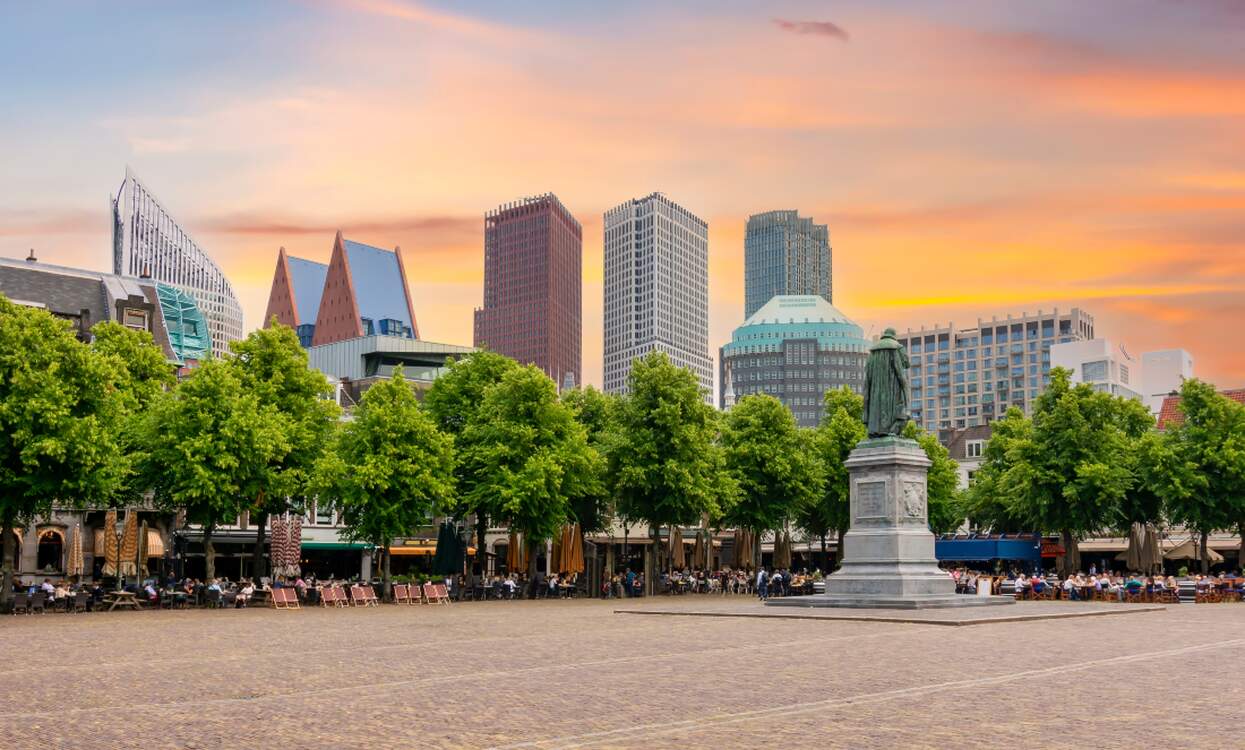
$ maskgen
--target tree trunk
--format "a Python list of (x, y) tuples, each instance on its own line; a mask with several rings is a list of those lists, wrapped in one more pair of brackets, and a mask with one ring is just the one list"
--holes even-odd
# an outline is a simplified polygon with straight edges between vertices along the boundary
[(206, 579), (209, 582), (215, 579), (215, 552), (212, 540), (213, 525), (208, 525), (204, 527), (204, 533), (203, 540), (205, 557)]
[(12, 518), (5, 518), (0, 526), (0, 534), (3, 534), (3, 547), (2, 576), (0, 576), (0, 612), (5, 613), (9, 612), (12, 606), (13, 592), (13, 582), (15, 563), (16, 541), (14, 537)]
[(820, 536), (821, 564), (821, 569), (823, 573), (829, 573), (829, 565), (827, 539), (826, 533), (822, 533)]
[(1070, 529), (1065, 529), (1061, 531), (1061, 541), (1064, 548), (1063, 566), (1060, 574), (1065, 578), (1070, 577), (1076, 573), (1079, 566), (1079, 552), (1076, 541)]
[(388, 602), (392, 600), (391, 585), (390, 581), (391, 577), (390, 563), (391, 555), (389, 550), (390, 540), (386, 539), (382, 546), (382, 553), (383, 557), (382, 568), (382, 593), (381, 598), (383, 602)]
[(659, 553), (660, 536), (658, 527), (650, 525), (649, 530), (650, 544), (646, 545), (644, 557), (644, 571), (645, 595), (652, 596), (656, 590), (653, 573), (658, 567), (656, 557)]
[(837, 540), (836, 561), (835, 568), (837, 569), (841, 567), (844, 556), (844, 548), (846, 531), (840, 528), (837, 532)]
[(253, 562), (252, 567), (252, 579), (257, 582), (266, 574), (266, 567), (264, 564), (264, 544), (267, 525), (269, 514), (265, 511), (260, 511), (258, 515), (256, 539), (254, 544), (252, 558)]
[(1208, 539), (1209, 533), (1203, 530), (1200, 534), (1200, 544), (1199, 546), (1201, 574), (1205, 575), (1209, 573), (1210, 563), (1208, 545)]
[(486, 574), (486, 539), (488, 524), (487, 515), (482, 512), (477, 512), (476, 516), (476, 544), (477, 548), (475, 558), (475, 564), (478, 568), (478, 572), (482, 581)]
[(536, 582), (536, 576), (538, 568), (537, 557), (538, 544), (528, 540), (528, 535), (523, 533), (523, 540), (521, 543), (528, 547), (528, 566), (529, 598), (535, 599), (538, 593)]

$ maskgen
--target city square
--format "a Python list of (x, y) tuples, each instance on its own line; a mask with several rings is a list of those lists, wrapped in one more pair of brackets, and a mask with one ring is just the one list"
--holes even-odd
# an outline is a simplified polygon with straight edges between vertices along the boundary
[(210, 3), (7, 3), (0, 26), (0, 139), (5, 145), (0, 217), (0, 650), (0, 750), (11, 748), (987, 748), (1245, 748), (1245, 239), (1245, 17), (1235, 0), (1030, 3), (1023, 0), (738, 0), (588, 3), (565, 0), (220, 0)]
[[(1178, 605), (1162, 611), (1121, 612), (1121, 605), (1087, 605), (1116, 610), (1105, 616), (949, 627), (930, 624), (618, 614), (622, 609), (764, 614), (751, 599), (696, 597), (644, 601), (507, 602), (336, 610), (171, 611), (6, 618), (0, 636), (7, 659), (0, 694), (0, 744), (11, 749), (76, 746), (88, 748), (337, 747), (419, 746), (444, 748), (833, 747), (853, 748), (1138, 747), (1221, 748), (1235, 746), (1245, 712), (1239, 701), (1215, 699), (1232, 693), (1245, 662), (1241, 606)], [(1057, 611), (1059, 604), (1032, 603), (1016, 609)]]

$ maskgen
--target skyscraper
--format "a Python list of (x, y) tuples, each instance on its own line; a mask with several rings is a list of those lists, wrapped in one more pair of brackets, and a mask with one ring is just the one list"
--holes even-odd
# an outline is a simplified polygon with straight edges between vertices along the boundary
[(243, 338), (243, 318), (241, 306), (230, 284), (221, 270), (175, 221), (167, 211), (127, 167), (125, 177), (116, 197), (112, 200), (113, 222), (113, 270), (115, 274), (148, 278), (171, 285), (193, 297), (206, 320), (214, 356), (229, 352), (228, 342)]
[(747, 224), (745, 242), (745, 317), (750, 317), (776, 295), (820, 295), (828, 302), (832, 302), (832, 256), (827, 226), (813, 223), (812, 218), (800, 217), (796, 210), (778, 210), (752, 215)]
[(553, 193), (508, 203), (486, 214), (483, 306), (474, 311), (474, 343), (524, 363), (539, 366), (559, 387), (582, 382), (581, 357), (582, 315), (582, 226)]
[(658, 192), (646, 197), (630, 200), (604, 213), (604, 391), (611, 393), (625, 393), (632, 361), (652, 351), (664, 351), (674, 364), (690, 369), (696, 374), (708, 403), (713, 403), (714, 379), (708, 345), (708, 252), (707, 223)]

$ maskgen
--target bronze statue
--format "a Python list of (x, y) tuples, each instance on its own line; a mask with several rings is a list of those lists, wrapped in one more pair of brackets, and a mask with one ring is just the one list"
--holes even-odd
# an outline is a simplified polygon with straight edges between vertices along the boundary
[(900, 435), (910, 418), (908, 411), (908, 380), (907, 373), (909, 362), (906, 352), (896, 339), (894, 328), (887, 328), (879, 341), (871, 347), (866, 367), (863, 420), (867, 426), (868, 438)]

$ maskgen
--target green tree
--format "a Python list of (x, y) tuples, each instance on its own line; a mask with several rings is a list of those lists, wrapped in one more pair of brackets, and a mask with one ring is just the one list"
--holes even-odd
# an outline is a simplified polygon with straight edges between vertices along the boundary
[(928, 520), (931, 531), (937, 534), (953, 532), (960, 527), (964, 519), (964, 510), (958, 486), (959, 479), (958, 465), (933, 433), (918, 428), (915, 422), (908, 422), (903, 432), (903, 437), (917, 441), (931, 463), (927, 475), (927, 500)]
[(139, 468), (145, 447), (141, 424), (150, 405), (163, 393), (176, 384), (175, 367), (165, 357), (149, 332), (132, 329), (113, 321), (104, 321), (92, 327), (91, 350), (108, 361), (112, 371), (118, 373), (115, 394), (121, 412), (115, 424), (115, 431), (125, 468), (125, 479), (106, 503), (111, 506), (140, 502), (148, 489), (140, 479)]
[[(1213, 385), (1191, 378), (1182, 383), (1180, 409), (1184, 417), (1180, 423), (1168, 428), (1167, 435), (1173, 454), (1172, 470), (1168, 473), (1165, 489), (1172, 520), (1194, 530), (1200, 536), (1201, 566), (1203, 574), (1209, 570), (1208, 536), (1216, 530), (1236, 527), (1237, 532), (1245, 534), (1245, 408), (1216, 392)], [(1240, 550), (1245, 554), (1245, 535)]]
[(754, 548), (759, 556), (761, 535), (765, 530), (781, 530), (800, 507), (813, 503), (819, 496), (825, 480), (820, 458), (801, 433), (790, 410), (778, 399), (767, 393), (744, 396), (726, 415), (721, 441), (725, 464), (739, 489), (736, 501), (724, 514), (725, 524), (752, 531), (756, 540)]
[(562, 393), (562, 401), (571, 411), (576, 421), (584, 427), (589, 446), (598, 453), (602, 459), (596, 463), (599, 473), (597, 481), (583, 485), (589, 490), (586, 494), (571, 497), (568, 504), (570, 516), (579, 524), (583, 532), (588, 533), (602, 531), (608, 528), (612, 519), (610, 485), (605, 475), (607, 464), (605, 458), (618, 438), (615, 421), (618, 398), (601, 392), (589, 385), (583, 388), (575, 388)]
[(75, 338), (69, 323), (38, 309), (16, 305), (0, 295), (0, 534), (3, 538), (3, 579), (0, 583), (0, 609), (7, 610), (11, 601), (15, 546), (14, 528), (50, 512), (55, 502), (80, 506), (105, 502), (115, 495), (125, 483), (128, 468), (115, 429), (124, 414), (124, 405), (117, 395), (124, 378), (112, 358), (98, 355)]
[(1063, 573), (1070, 576), (1079, 566), (1078, 537), (1110, 527), (1132, 482), (1127, 457), (1135, 412), (1122, 399), (1097, 391), (1087, 384), (1072, 385), (1067, 369), (1053, 368), (1050, 383), (1035, 404), (1031, 428), (1026, 439), (1018, 440), (1009, 450), (1011, 463), (999, 487), (1011, 501), (1009, 511), (1037, 530), (1059, 532), (1065, 549)]
[(391, 596), (390, 548), (393, 539), (407, 535), (453, 503), (455, 459), (454, 439), (441, 431), (421, 406), (398, 366), (392, 378), (377, 382), (366, 391), (357, 410), (338, 432), (332, 449), (320, 458), (317, 470), (319, 497), (334, 497), (348, 539), (367, 542), (383, 550), (382, 595), (387, 601)]
[(262, 405), (256, 395), (244, 391), (234, 365), (226, 360), (206, 360), (171, 391), (154, 400), (143, 423), (144, 452), (140, 476), (153, 491), (157, 503), (171, 510), (185, 509), (188, 522), (202, 525), (208, 579), (215, 578), (215, 549), (211, 538), (218, 525), (233, 522), (270, 478), (270, 463), (290, 450), (286, 435), (274, 407)]
[[(503, 520), (530, 541), (551, 538), (566, 520), (569, 499), (598, 493), (602, 473), (601, 456), (589, 446), (585, 429), (575, 419), (573, 411), (559, 401), (554, 383), (540, 370), (530, 365), (506, 373), (499, 384), (487, 389), (477, 418), (469, 424), (464, 434), (463, 462), (475, 480), (463, 498), (470, 508), (483, 509), (490, 516)], [(532, 554), (529, 572), (534, 574), (536, 556)]]
[(863, 397), (844, 385), (838, 389), (829, 390), (823, 395), (824, 417), (816, 432), (813, 442), (820, 456), (820, 461), (825, 479), (821, 486), (821, 496), (802, 506), (797, 513), (797, 523), (808, 532), (818, 535), (822, 542), (823, 568), (828, 572), (825, 537), (831, 531), (837, 532), (838, 554), (841, 559), (844, 536), (850, 525), (849, 476), (845, 463), (851, 452), (867, 435), (863, 419)]
[(1027, 445), (1031, 439), (1032, 423), (1018, 407), (1011, 407), (1002, 418), (991, 423), (991, 436), (984, 447), (983, 460), (976, 471), (973, 481), (964, 494), (964, 512), (973, 527), (1001, 533), (1031, 532), (1035, 529), (1017, 513), (1006, 488), (1006, 481), (1013, 466), (1020, 458), (1019, 447)]
[(331, 399), (332, 389), (324, 375), (308, 366), (308, 358), (293, 329), (280, 324), (274, 317), (269, 327), (254, 331), (243, 340), (231, 342), (232, 360), (244, 391), (255, 396), (261, 408), (269, 406), (278, 419), (274, 424), (283, 430), (288, 450), (272, 457), (249, 510), (256, 525), (256, 538), (252, 556), (255, 578), (265, 575), (264, 541), (270, 515), (283, 513), (292, 506), (299, 513), (305, 509), (316, 463), (328, 442), (341, 411)]
[(652, 593), (656, 551), (660, 544), (660, 527), (695, 524), (707, 515), (712, 518), (721, 516), (722, 501), (728, 501), (734, 495), (714, 441), (717, 430), (715, 412), (705, 401), (696, 377), (691, 371), (673, 365), (664, 353), (655, 352), (633, 361), (629, 381), (629, 394), (619, 403), (617, 422), (620, 439), (609, 454), (609, 470), (620, 515), (629, 521), (647, 522), (651, 543), (646, 553), (646, 584)]
[[(424, 405), (441, 430), (455, 438), (456, 448), (460, 454), (469, 449), (463, 438), (467, 429), (480, 415), (486, 391), (500, 382), (507, 373), (517, 370), (519, 366), (514, 360), (489, 351), (480, 351), (458, 360), (447, 361), (447, 372), (436, 379), (426, 395)], [(468, 496), (479, 480), (471, 468), (460, 461), (457, 470), (457, 489), (461, 499), (454, 505), (459, 516), (474, 515), (476, 532), (476, 568), (483, 574), (486, 569), (486, 538), (489, 521), (487, 504), (477, 508), (461, 498)]]

